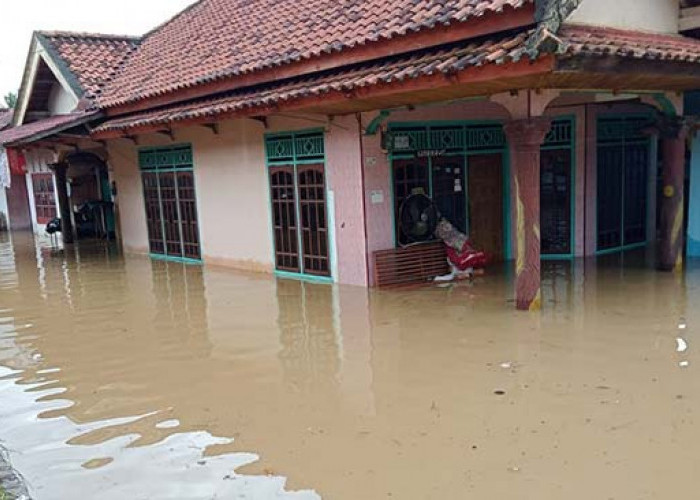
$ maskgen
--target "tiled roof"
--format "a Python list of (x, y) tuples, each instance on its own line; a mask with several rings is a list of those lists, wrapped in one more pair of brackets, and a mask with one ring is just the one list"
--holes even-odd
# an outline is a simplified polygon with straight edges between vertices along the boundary
[(441, 73), (445, 74), (457, 72), (470, 67), (514, 62), (523, 57), (525, 44), (532, 31), (475, 42), (464, 42), (448, 48), (435, 49), (386, 61), (357, 65), (349, 69), (337, 70), (314, 76), (300, 77), (284, 83), (254, 87), (212, 99), (203, 99), (162, 109), (109, 120), (95, 129), (95, 133), (121, 130), (188, 120), (216, 117), (223, 114), (245, 114), (256, 108), (271, 106), (306, 97), (320, 96), (338, 92), (346, 93), (356, 89), (393, 83)]
[(75, 77), (89, 99), (99, 94), (102, 87), (109, 81), (140, 42), (138, 38), (127, 36), (48, 31), (38, 32), (39, 37), (43, 38), (49, 47), (59, 59)]
[(86, 122), (96, 115), (96, 111), (80, 111), (67, 114), (55, 115), (45, 119), (5, 130), (0, 133), (0, 145), (9, 144), (15, 144), (40, 139)]
[(582, 25), (564, 25), (556, 36), (563, 41), (562, 48), (563, 55), (616, 56), (627, 58), (684, 62), (700, 62), (700, 40), (678, 35), (666, 35)]
[(12, 109), (0, 108), (0, 131), (1, 131), (10, 125), (14, 112)]
[(123, 71), (109, 86), (100, 102), (101, 106), (111, 107), (232, 76), (240, 75), (366, 44), (436, 27), (465, 22), (492, 12), (500, 12), (507, 8), (518, 9), (535, 0), (201, 0), (167, 23), (148, 34)]

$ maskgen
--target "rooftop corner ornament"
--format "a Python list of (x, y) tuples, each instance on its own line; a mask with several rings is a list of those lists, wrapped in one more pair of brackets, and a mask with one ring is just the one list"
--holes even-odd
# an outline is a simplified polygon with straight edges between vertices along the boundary
[(536, 58), (541, 52), (558, 53), (563, 53), (566, 49), (566, 44), (556, 36), (561, 26), (565, 20), (580, 4), (582, 0), (535, 0), (536, 5), (535, 18), (537, 25), (536, 31), (532, 35), (528, 41), (525, 50), (528, 56), (532, 59)]

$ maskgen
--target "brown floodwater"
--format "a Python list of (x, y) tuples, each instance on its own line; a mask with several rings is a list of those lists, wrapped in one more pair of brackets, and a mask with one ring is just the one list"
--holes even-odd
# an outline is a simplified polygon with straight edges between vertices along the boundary
[(36, 500), (76, 498), (133, 499), (323, 498), (328, 499), (644, 499), (693, 498), (700, 465), (698, 414), (700, 410), (700, 343), (700, 267), (693, 263), (685, 276), (655, 273), (644, 266), (644, 256), (547, 265), (544, 272), (544, 310), (540, 315), (514, 311), (509, 272), (490, 272), (471, 283), (387, 291), (306, 283), (226, 270), (122, 256), (108, 246), (84, 245), (63, 253), (25, 234), (0, 234), (0, 439)]

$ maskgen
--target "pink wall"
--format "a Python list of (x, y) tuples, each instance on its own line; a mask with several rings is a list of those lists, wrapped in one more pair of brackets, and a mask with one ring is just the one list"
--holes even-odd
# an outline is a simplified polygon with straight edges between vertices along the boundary
[[(387, 154), (381, 150), (379, 130), (375, 135), (363, 137), (365, 184), (365, 200), (367, 212), (368, 234), (368, 245), (370, 256), (370, 283), (374, 285), (374, 264), (371, 256), (372, 252), (394, 247), (394, 230), (392, 216), (393, 209), (392, 202), (390, 163)], [(427, 106), (412, 110), (404, 110), (393, 112), (384, 123), (420, 121), (466, 121), (505, 120), (509, 118), (508, 112), (498, 104), (487, 101), (463, 101), (443, 105)], [(363, 130), (377, 116), (377, 112), (362, 114)], [(371, 197), (373, 190), (377, 195), (381, 191), (382, 201), (378, 203), (373, 203)]]
[(360, 125), (355, 115), (335, 118), (328, 128), (325, 139), (327, 180), (329, 188), (333, 192), (335, 205), (335, 237), (337, 257), (338, 282), (363, 286), (368, 286), (367, 271), (367, 260), (363, 196), (361, 145)]

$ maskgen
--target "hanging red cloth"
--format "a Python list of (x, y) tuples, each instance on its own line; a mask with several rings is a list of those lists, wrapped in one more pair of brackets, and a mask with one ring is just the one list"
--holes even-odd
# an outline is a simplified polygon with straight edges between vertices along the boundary
[(20, 151), (16, 149), (12, 148), (8, 148), (6, 152), (7, 154), (10, 171), (13, 175), (24, 175), (26, 172), (26, 160), (24, 154)]

